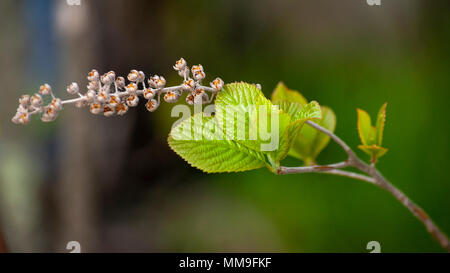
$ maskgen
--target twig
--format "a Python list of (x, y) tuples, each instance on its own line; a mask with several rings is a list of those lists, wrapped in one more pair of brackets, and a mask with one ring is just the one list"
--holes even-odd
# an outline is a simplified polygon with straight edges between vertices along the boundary
[(354, 179), (363, 181), (374, 184), (375, 182), (375, 180), (371, 177), (356, 173), (347, 171), (340, 170), (334, 169), (336, 170), (331, 170), (324, 173), (327, 173), (352, 178)]
[[(376, 169), (374, 165), (369, 165), (362, 161), (347, 144), (332, 132), (311, 121), (307, 121), (306, 123), (316, 129), (326, 134), (344, 149), (348, 156), (347, 161), (341, 162), (334, 164), (319, 166), (321, 165), (302, 167), (280, 167), (277, 174), (310, 173), (326, 173), (348, 177), (368, 182), (373, 184), (387, 191), (391, 194), (425, 225), (426, 229), (441, 246), (450, 252), (450, 243), (448, 238), (421, 208), (413, 202), (401, 191), (392, 184)], [(366, 175), (340, 170), (346, 167), (353, 167), (365, 173)]]
[(347, 154), (348, 154), (349, 158), (357, 158), (356, 154), (353, 151), (345, 142), (336, 135), (328, 130), (313, 122), (309, 121), (305, 122), (312, 127), (326, 134), (331, 137), (334, 141), (342, 147)]
[(302, 173), (321, 172), (325, 172), (330, 171), (336, 169), (344, 168), (349, 166), (348, 162), (340, 162), (338, 163), (326, 165), (318, 165), (302, 167), (281, 167), (278, 171), (279, 174), (283, 174)]
[[(151, 89), (155, 91), (160, 95), (160, 94), (164, 94), (169, 92), (178, 91), (182, 93), (189, 92), (189, 90), (185, 90), (183, 86), (184, 85), (179, 85), (175, 86), (167, 87), (160, 89)], [(65, 100), (61, 101), (62, 105), (73, 104), (78, 103), (76, 102), (86, 101), (87, 97), (84, 95), (80, 95), (78, 98)], [(112, 93), (113, 95), (117, 95), (121, 98), (131, 95), (133, 94), (127, 91), (124, 91), (120, 92)], [(215, 92), (212, 88), (200, 85), (196, 87), (199, 89), (202, 89), (209, 92)], [(144, 89), (138, 89), (135, 94), (140, 95), (144, 94)]]
[[(69, 94), (77, 96), (76, 98), (64, 100), (55, 97), (50, 84), (45, 84), (40, 87), (39, 92), (32, 96), (28, 95), (23, 95), (19, 100), (19, 106), (11, 121), (17, 124), (28, 124), (32, 115), (41, 114), (41, 120), (45, 122), (50, 122), (55, 120), (64, 105), (74, 104), (78, 107), (89, 106), (91, 113), (96, 114), (102, 114), (108, 117), (115, 115), (122, 115), (126, 113), (130, 107), (134, 107), (138, 105), (140, 95), (147, 100), (146, 107), (148, 111), (153, 112), (159, 107), (162, 95), (164, 94), (164, 100), (169, 103), (174, 103), (178, 101), (185, 92), (191, 93), (186, 98), (186, 102), (191, 105), (196, 104), (206, 104), (212, 102), (215, 95), (223, 89), (224, 83), (222, 79), (217, 78), (210, 83), (210, 87), (202, 85), (202, 81), (206, 76), (202, 65), (194, 65), (191, 69), (187, 66), (187, 62), (182, 58), (177, 61), (173, 67), (184, 80), (181, 84), (175, 86), (167, 87), (165, 78), (161, 76), (155, 75), (147, 79), (148, 87), (146, 84), (146, 77), (144, 72), (135, 70), (131, 70), (127, 77), (129, 82), (127, 86), (125, 77), (117, 77), (114, 71), (107, 72), (101, 76), (95, 69), (90, 72), (87, 77), (89, 83), (85, 94), (81, 94), (79, 85), (75, 82), (71, 83), (66, 89)], [(44, 96), (51, 96), (52, 100), (48, 105), (44, 105)], [(210, 97), (207, 92), (211, 93)], [(190, 76), (192, 72), (192, 79)]]

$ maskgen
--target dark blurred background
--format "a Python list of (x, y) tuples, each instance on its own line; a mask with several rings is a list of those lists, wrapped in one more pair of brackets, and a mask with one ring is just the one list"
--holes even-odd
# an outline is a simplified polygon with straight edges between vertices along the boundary
[[(241, 81), (260, 83), (267, 97), (280, 79), (305, 95), (333, 108), (338, 117), (336, 133), (354, 147), (358, 144), (355, 108), (360, 107), (375, 115), (382, 103), (389, 102), (384, 145), (391, 150), (378, 164), (384, 175), (426, 210), (444, 232), (450, 233), (449, 127), (450, 1), (381, 0), (381, 6), (369, 6), (365, 0), (343, 1), (326, 0), (308, 1), (225, 0), (169, 1), (81, 0), (81, 6), (68, 6), (65, 0), (0, 0), (0, 224), (11, 252), (64, 252), (68, 241), (80, 241), (83, 252), (244, 252), (367, 252), (366, 243), (379, 240), (382, 252), (436, 252), (442, 250), (415, 218), (389, 194), (371, 185), (349, 179), (317, 174), (275, 176), (265, 169), (235, 174), (206, 175), (190, 167), (168, 147), (166, 139), (173, 121), (167, 104), (154, 113), (148, 113), (143, 104), (118, 119), (90, 115), (88, 110), (67, 106), (56, 122), (46, 125), (35, 118), (29, 126), (17, 126), (10, 122), (21, 93), (34, 94), (43, 82), (51, 84), (57, 95), (66, 99), (65, 86), (73, 80), (85, 85), (87, 72), (94, 67), (102, 72), (113, 70), (122, 75), (135, 68), (150, 74), (163, 74), (171, 85), (180, 82), (171, 65), (181, 56), (191, 64), (203, 63), (209, 81), (220, 75), (226, 82)], [(339, 146), (331, 143), (318, 159), (319, 163), (333, 162), (346, 158)], [(302, 163), (288, 158), (284, 164), (294, 166)]]

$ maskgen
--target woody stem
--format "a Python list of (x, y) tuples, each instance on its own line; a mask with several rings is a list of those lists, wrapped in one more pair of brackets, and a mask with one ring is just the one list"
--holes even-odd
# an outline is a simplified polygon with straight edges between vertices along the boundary
[[(347, 144), (332, 132), (311, 121), (307, 121), (307, 124), (320, 131), (326, 134), (344, 149), (348, 156), (347, 160), (339, 163), (321, 166), (317, 165), (304, 167), (280, 167), (276, 173), (280, 174), (307, 173), (325, 173), (343, 176), (371, 183), (387, 191), (392, 195), (403, 205), (418, 219), (423, 223), (427, 230), (438, 243), (445, 249), (450, 252), (450, 243), (448, 238), (431, 219), (425, 212), (425, 211), (408, 198), (405, 194), (388, 181), (375, 167), (374, 164), (369, 165), (362, 161)], [(366, 175), (340, 170), (347, 167), (353, 167), (365, 173)]]

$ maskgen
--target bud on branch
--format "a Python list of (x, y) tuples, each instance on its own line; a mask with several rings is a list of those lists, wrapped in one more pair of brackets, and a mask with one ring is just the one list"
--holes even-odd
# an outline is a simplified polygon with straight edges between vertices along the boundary
[[(147, 100), (145, 105), (148, 111), (153, 112), (160, 106), (161, 96), (168, 103), (173, 103), (178, 102), (183, 93), (189, 93), (185, 101), (190, 105), (197, 104), (206, 104), (212, 102), (215, 95), (222, 90), (224, 83), (222, 79), (218, 78), (211, 82), (209, 87), (201, 85), (206, 76), (202, 65), (194, 65), (191, 70), (187, 65), (187, 62), (182, 58), (177, 61), (173, 67), (184, 80), (180, 85), (170, 87), (166, 87), (166, 81), (163, 76), (155, 75), (147, 79), (143, 71), (131, 70), (127, 77), (129, 83), (127, 84), (124, 77), (116, 77), (115, 72), (111, 71), (100, 76), (98, 70), (92, 70), (87, 77), (88, 81), (87, 90), (84, 94), (80, 94), (80, 89), (78, 84), (74, 82), (67, 86), (67, 92), (72, 95), (78, 95), (78, 98), (66, 100), (56, 98), (49, 83), (41, 86), (39, 92), (33, 95), (23, 95), (19, 100), (19, 104), (17, 111), (11, 121), (17, 124), (28, 124), (33, 115), (39, 114), (43, 122), (50, 122), (55, 120), (65, 104), (74, 104), (79, 108), (88, 106), (91, 113), (97, 115), (102, 114), (107, 117), (118, 115), (124, 115), (130, 107), (135, 107), (139, 104), (140, 96)], [(47, 105), (43, 105), (45, 96), (50, 96), (51, 100)], [(209, 96), (207, 92), (212, 93)]]

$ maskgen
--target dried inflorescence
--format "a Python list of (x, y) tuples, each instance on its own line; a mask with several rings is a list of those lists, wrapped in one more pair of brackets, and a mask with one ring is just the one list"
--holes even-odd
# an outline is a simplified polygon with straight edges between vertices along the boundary
[[(74, 104), (79, 108), (87, 106), (92, 114), (102, 114), (108, 117), (115, 115), (124, 115), (130, 107), (137, 107), (141, 96), (147, 101), (145, 105), (148, 111), (153, 112), (160, 106), (161, 95), (165, 101), (169, 103), (176, 103), (185, 92), (189, 93), (185, 101), (192, 106), (195, 102), (203, 104), (212, 102), (214, 95), (221, 91), (224, 85), (223, 79), (217, 78), (210, 83), (210, 87), (202, 86), (202, 80), (204, 80), (206, 75), (202, 65), (195, 65), (190, 69), (187, 65), (187, 63), (182, 57), (173, 67), (183, 79), (183, 83), (179, 85), (170, 87), (166, 87), (166, 81), (164, 77), (156, 75), (149, 77), (147, 81), (145, 74), (141, 71), (133, 70), (127, 75), (128, 85), (124, 77), (116, 77), (115, 72), (111, 71), (102, 75), (96, 70), (92, 70), (87, 77), (89, 82), (86, 93), (81, 95), (78, 83), (71, 83), (67, 88), (67, 92), (72, 95), (78, 95), (78, 98), (67, 100), (62, 100), (55, 97), (49, 84), (42, 85), (38, 93), (32, 96), (24, 95), (19, 99), (19, 106), (15, 115), (11, 120), (17, 124), (27, 124), (30, 120), (31, 116), (35, 114), (41, 114), (41, 121), (48, 122), (55, 120), (58, 114), (62, 109), (64, 104)], [(51, 101), (46, 105), (44, 105), (44, 96), (51, 96)], [(211, 93), (210, 97), (207, 92)]]

